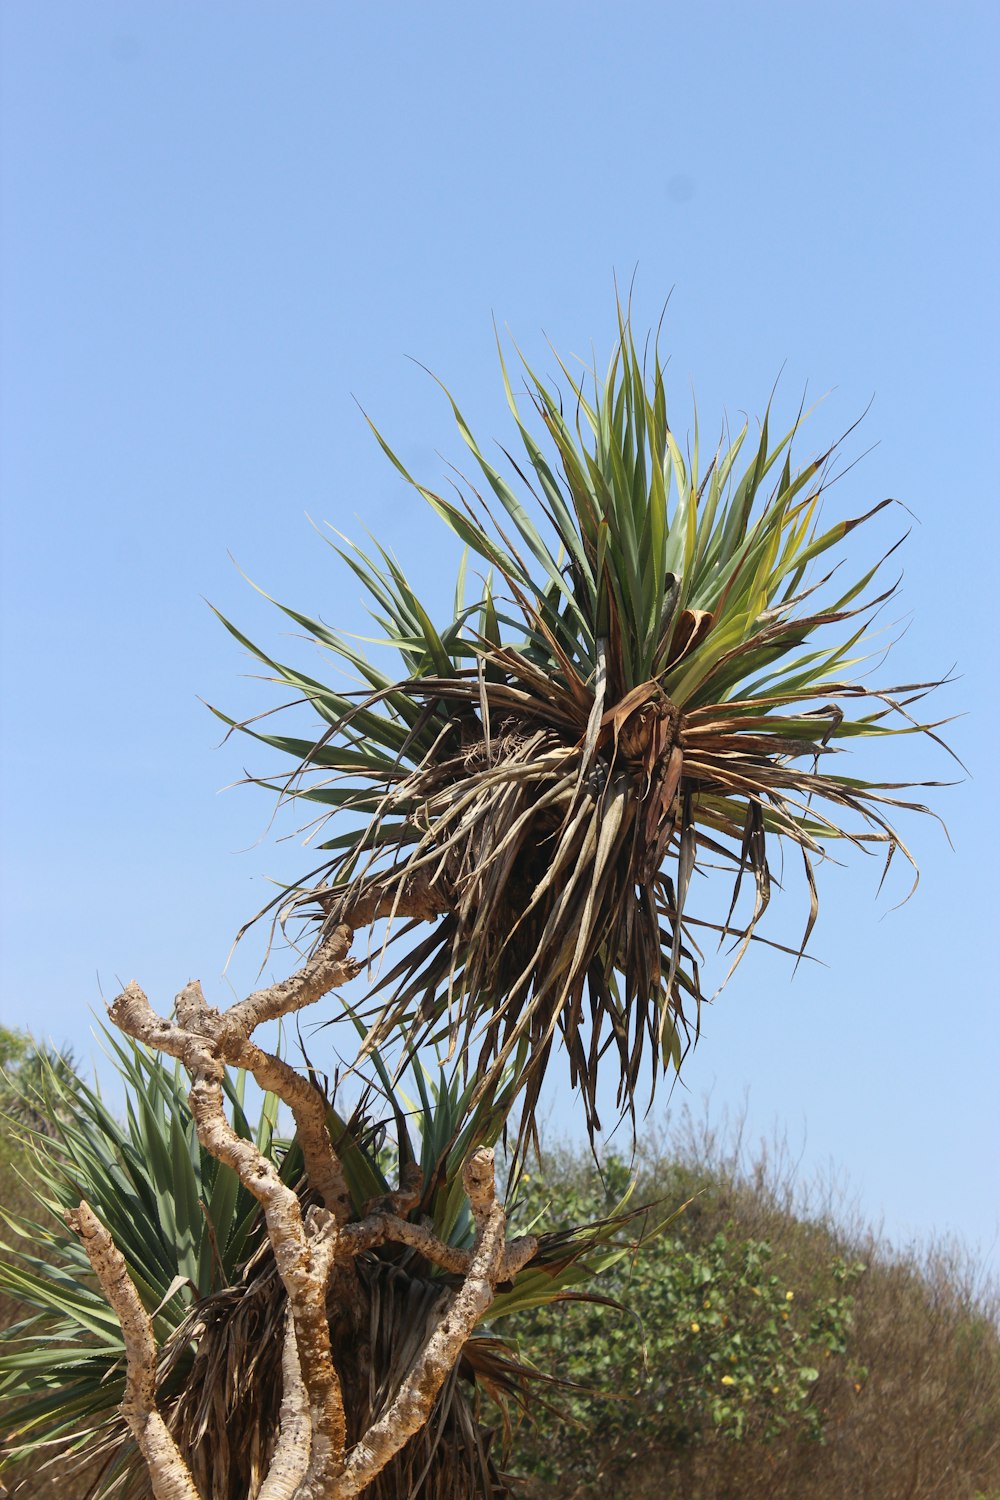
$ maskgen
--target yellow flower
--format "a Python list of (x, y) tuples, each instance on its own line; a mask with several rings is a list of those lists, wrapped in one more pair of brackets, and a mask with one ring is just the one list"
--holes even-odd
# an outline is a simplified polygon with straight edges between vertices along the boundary
[(777, 1385), (771, 1387), (772, 1394), (778, 1395), (780, 1392), (780, 1387)]
[(700, 1331), (700, 1324), (696, 1321), (691, 1323), (690, 1327), (692, 1332), (696, 1334)]
[(786, 1301), (790, 1301), (794, 1300), (794, 1291), (787, 1291), (785, 1295)]
[(734, 1376), (726, 1375), (721, 1378), (721, 1383), (726, 1386), (730, 1386), (735, 1384)]

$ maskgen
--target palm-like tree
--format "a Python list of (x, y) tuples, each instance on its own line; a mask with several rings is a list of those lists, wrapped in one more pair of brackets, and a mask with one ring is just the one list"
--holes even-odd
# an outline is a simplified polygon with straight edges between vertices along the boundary
[[(882, 783), (851, 774), (842, 754), (857, 740), (937, 732), (917, 711), (932, 683), (885, 688), (869, 685), (873, 620), (895, 591), (877, 580), (888, 555), (838, 583), (836, 548), (891, 501), (850, 520), (821, 521), (833, 449), (796, 469), (790, 451), (804, 418), (773, 443), (767, 417), (752, 441), (746, 427), (702, 462), (697, 427), (685, 452), (669, 424), (660, 354), (640, 355), (624, 313), (609, 370), (578, 380), (565, 365), (566, 401), (524, 366), (524, 395), (517, 396), (501, 352), (503, 382), (523, 455), (504, 454), (506, 479), (451, 405), (479, 475), (446, 497), (415, 481), (377, 433), (386, 454), (464, 548), (451, 617), (438, 628), (389, 550), (332, 544), (368, 590), (378, 628), (401, 662), (389, 673), (325, 623), (280, 607), (362, 685), (346, 692), (280, 662), (225, 623), (272, 675), (318, 712), (326, 727), (307, 738), (272, 732), (259, 721), (225, 721), (291, 758), (291, 769), (255, 779), (318, 812), (323, 862), (274, 903), (279, 921), (304, 918), (320, 967), (325, 953), (378, 916), (394, 958), (365, 1005), (357, 1067), (382, 1097), (342, 1120), (330, 1105), (327, 1146), (349, 1186), (348, 1230), (381, 1199), (460, 1253), (473, 1232), (462, 1189), (462, 1164), (510, 1130), (512, 1182), (532, 1137), (546, 1067), (561, 1042), (593, 1136), (601, 1062), (610, 1052), (620, 1107), (633, 1113), (641, 1077), (679, 1068), (705, 998), (698, 956), (705, 937), (731, 944), (731, 972), (754, 938), (772, 896), (776, 848), (800, 856), (808, 897), (799, 954), (817, 918), (816, 866), (836, 841), (914, 862), (892, 821), (899, 809), (925, 811), (901, 776)], [(250, 1494), (276, 1442), (284, 1289), (256, 1201), (198, 1139), (163, 1068), (126, 1049), (119, 1058), (142, 1078), (126, 1130), (101, 1116), (105, 1150), (92, 1147), (89, 1129), (60, 1122), (61, 1166), (42, 1169), (53, 1207), (67, 1208), (83, 1189), (113, 1233), (158, 1337), (160, 1405), (205, 1496)], [(21, 1246), (4, 1275), (37, 1310), (1, 1366), (7, 1392), (34, 1392), (21, 1420), (24, 1445), (60, 1435), (121, 1470), (123, 1493), (141, 1494), (145, 1479), (113, 1410), (120, 1396), (122, 1345), (116, 1322), (87, 1278), (84, 1252), (64, 1235), (50, 1247), (62, 1269), (55, 1276)], [(492, 1328), (507, 1310), (562, 1295), (627, 1248), (622, 1216), (539, 1242), (464, 1347), (423, 1428), (374, 1480), (373, 1496), (504, 1494), (504, 1482), (477, 1410), (477, 1392), (491, 1395), (502, 1413), (525, 1398), (531, 1374)], [(422, 1259), (412, 1235), (358, 1255), (350, 1290), (320, 1283), (314, 1307), (345, 1398), (349, 1445), (385, 1410), (426, 1348), (450, 1286), (447, 1262)], [(275, 1144), (270, 1102), (257, 1150), (276, 1164), (296, 1211), (322, 1189), (304, 1176), (305, 1153)], [(431, 1089), (415, 1059), (428, 1043), (448, 1044), (457, 1059)], [(416, 1104), (407, 1106), (380, 1050), (388, 1044), (414, 1069)], [(222, 1047), (225, 1017), (203, 1011), (184, 1045)], [(393, 1190), (378, 1125), (392, 1123), (400, 1186)], [(212, 1061), (192, 1063), (196, 1089), (212, 1079)], [(230, 1099), (238, 1129), (249, 1131), (238, 1094)], [(155, 1046), (171, 1030), (149, 1013)], [(466, 598), (469, 556), (480, 585)]]
[[(815, 868), (833, 841), (914, 861), (891, 820), (899, 809), (927, 810), (901, 794), (909, 783), (862, 780), (841, 753), (861, 739), (935, 732), (914, 713), (931, 685), (869, 686), (870, 624), (896, 588), (876, 582), (887, 556), (842, 582), (835, 550), (847, 535), (894, 502), (885, 499), (857, 518), (821, 522), (834, 448), (795, 469), (790, 452), (804, 415), (773, 443), (767, 415), (754, 441), (746, 426), (703, 461), (697, 427), (685, 455), (669, 422), (659, 351), (640, 359), (627, 317), (619, 310), (620, 338), (606, 375), (577, 379), (564, 364), (565, 399), (524, 366), (525, 397), (517, 397), (501, 351), (503, 385), (524, 454), (505, 453), (508, 480), (483, 452), (453, 400), (453, 414), (480, 476), (447, 498), (415, 480), (377, 432), (386, 455), (464, 546), (452, 617), (439, 629), (388, 549), (333, 545), (367, 590), (375, 623), (402, 661), (396, 676), (371, 663), (349, 639), (293, 608), (279, 607), (365, 686), (346, 693), (277, 660), (225, 623), (277, 680), (306, 699), (327, 726), (314, 741), (264, 731), (259, 722), (229, 723), (293, 758), (293, 772), (259, 779), (335, 820), (325, 862), (278, 902), (282, 915), (307, 914), (319, 938), (364, 895), (390, 908), (418, 884), (440, 918), (424, 936), (400, 926), (402, 956), (377, 988), (369, 1044), (403, 1033), (412, 1045), (447, 1034), (472, 1061), (478, 1088), (487, 1094), (510, 1065), (524, 1083), (523, 1144), (555, 1041), (562, 1041), (593, 1132), (600, 1058), (612, 1052), (620, 1103), (631, 1110), (643, 1064), (675, 1069), (697, 1027), (703, 995), (698, 939), (730, 940), (738, 963), (772, 899), (775, 847), (785, 845), (801, 858), (808, 894), (800, 954), (817, 918)], [(729, 896), (711, 879), (694, 900), (693, 878), (719, 865), (733, 874)], [(464, 600), (470, 553), (482, 571), (474, 603)], [(737, 902), (745, 879), (753, 891), (746, 911)]]

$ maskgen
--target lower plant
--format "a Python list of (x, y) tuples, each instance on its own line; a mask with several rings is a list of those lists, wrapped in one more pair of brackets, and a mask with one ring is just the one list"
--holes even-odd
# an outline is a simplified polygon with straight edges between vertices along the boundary
[[(110, 1234), (151, 1322), (157, 1349), (157, 1406), (204, 1500), (254, 1495), (272, 1463), (280, 1427), (287, 1299), (260, 1206), (232, 1169), (212, 1156), (198, 1140), (183, 1076), (137, 1042), (107, 1040), (126, 1093), (122, 1120), (73, 1068), (37, 1056), (11, 1133), (29, 1170), (35, 1212), (8, 1215), (0, 1288), (22, 1311), (0, 1354), (0, 1397), (7, 1415), (5, 1479), (15, 1493), (30, 1494), (42, 1464), (57, 1465), (63, 1483), (80, 1474), (88, 1496), (144, 1497), (151, 1493), (149, 1473), (119, 1407), (127, 1393), (122, 1328), (95, 1279), (79, 1236), (66, 1226), (84, 1197)], [(454, 1251), (457, 1265), (474, 1243), (476, 1227), (462, 1183), (462, 1166), (500, 1136), (506, 1100), (479, 1099), (454, 1069), (410, 1067), (408, 1094), (376, 1053), (368, 1086), (347, 1115), (330, 1102), (326, 1117), (349, 1194), (348, 1224), (361, 1227), (389, 1211), (414, 1228), (414, 1244), (383, 1240), (355, 1257), (349, 1295), (333, 1280), (328, 1299), (331, 1344), (344, 1393), (349, 1441), (355, 1441), (387, 1411), (463, 1278), (420, 1253), (420, 1233)], [(375, 1477), (364, 1493), (377, 1500), (408, 1494), (431, 1497), (503, 1496), (512, 1417), (544, 1379), (495, 1330), (497, 1322), (570, 1294), (586, 1298), (585, 1283), (631, 1250), (639, 1214), (621, 1203), (595, 1223), (531, 1237), (530, 1254), (493, 1299), (488, 1320), (470, 1335), (420, 1431)], [(306, 1216), (317, 1197), (306, 1181), (301, 1143), (276, 1134), (279, 1098), (265, 1091), (250, 1109), (245, 1072), (223, 1081), (230, 1123), (299, 1195)]]

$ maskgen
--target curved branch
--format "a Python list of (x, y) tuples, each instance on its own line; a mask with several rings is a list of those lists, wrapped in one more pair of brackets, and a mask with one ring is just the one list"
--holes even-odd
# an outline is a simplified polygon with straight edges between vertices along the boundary
[(226, 1013), (228, 1024), (236, 1034), (248, 1038), (260, 1024), (298, 1011), (356, 976), (362, 966), (348, 957), (355, 930), (354, 926), (342, 921), (329, 934), (304, 966), (286, 979), (254, 993), (230, 1007)]
[[(510, 1279), (533, 1255), (538, 1243), (532, 1235), (505, 1244), (505, 1212), (497, 1200), (493, 1151), (478, 1149), (464, 1165), (463, 1182), (477, 1230), (472, 1251), (459, 1250), (404, 1217), (421, 1193), (419, 1167), (404, 1165), (398, 1190), (370, 1203), (360, 1223), (347, 1223), (352, 1210), (344, 1173), (326, 1124), (326, 1101), (309, 1080), (250, 1040), (256, 1025), (307, 1006), (360, 968), (348, 955), (355, 927), (395, 915), (431, 919), (447, 907), (440, 891), (417, 879), (400, 891), (373, 886), (353, 899), (346, 917), (341, 911), (315, 955), (295, 975), (220, 1012), (207, 1004), (198, 981), (188, 984), (176, 999), (176, 1023), (157, 1016), (139, 985), (130, 982), (109, 1008), (111, 1018), (125, 1034), (181, 1061), (191, 1076), (189, 1100), (199, 1141), (212, 1156), (230, 1167), (261, 1206), (277, 1268), (289, 1300), (283, 1355), (284, 1391), (279, 1438), (261, 1500), (345, 1500), (359, 1494), (425, 1423), (441, 1387), (460, 1357), (463, 1346), (494, 1299), (497, 1283)], [(438, 1325), (389, 1406), (348, 1454), (343, 1392), (332, 1353), (327, 1297), (333, 1267), (389, 1239), (412, 1247), (442, 1269), (463, 1278)], [(84, 1239), (105, 1293), (123, 1323), (128, 1363), (126, 1414), (151, 1472), (156, 1500), (200, 1500), (186, 1465), (154, 1406), (156, 1353), (152, 1329), (126, 1273), (123, 1259), (85, 1205), (70, 1220)], [(322, 1194), (326, 1206), (303, 1213), (297, 1194), (253, 1142), (239, 1137), (225, 1114), (223, 1088), (226, 1064), (243, 1068), (292, 1107), (311, 1185)]]
[(254, 993), (230, 1007), (226, 1014), (235, 1031), (248, 1038), (261, 1023), (298, 1011), (356, 976), (364, 965), (348, 957), (355, 931), (384, 918), (404, 917), (419, 920), (432, 920), (451, 908), (452, 899), (438, 887), (431, 887), (428, 876), (420, 874), (405, 882), (401, 888), (385, 889), (377, 882), (336, 901), (335, 912), (328, 918), (329, 928), (321, 944), (303, 967), (287, 979)]
[(412, 1223), (385, 1211), (378, 1211), (368, 1215), (360, 1222), (345, 1226), (338, 1239), (338, 1256), (354, 1257), (389, 1241), (405, 1245), (415, 1250), (433, 1264), (450, 1273), (464, 1276), (468, 1273), (472, 1260), (472, 1252), (445, 1243), (423, 1225)]
[(189, 1030), (156, 1017), (140, 987), (133, 982), (114, 1002), (109, 1013), (120, 1028), (137, 1039), (179, 1058), (191, 1074), (190, 1104), (199, 1139), (209, 1153), (232, 1168), (263, 1209), (275, 1261), (292, 1308), (299, 1363), (309, 1401), (312, 1447), (308, 1478), (320, 1484), (340, 1473), (346, 1444), (346, 1422), (341, 1385), (332, 1358), (326, 1308), (326, 1292), (338, 1223), (331, 1213), (316, 1210), (316, 1232), (307, 1232), (296, 1193), (281, 1180), (276, 1167), (253, 1143), (238, 1136), (225, 1116), (221, 1082), (225, 1068), (218, 1054), (224, 1044), (212, 1045), (212, 1030), (224, 1030), (227, 1019), (207, 1007), (197, 982), (188, 985), (178, 998), (178, 1017), (199, 1030)]
[(503, 1277), (505, 1257), (505, 1215), (496, 1199), (493, 1150), (476, 1150), (464, 1169), (463, 1180), (477, 1227), (476, 1240), (465, 1279), (388, 1408), (368, 1429), (349, 1454), (341, 1484), (331, 1493), (339, 1500), (358, 1495), (423, 1425), (443, 1384), (460, 1357), (463, 1346), (494, 1299), (496, 1284)]

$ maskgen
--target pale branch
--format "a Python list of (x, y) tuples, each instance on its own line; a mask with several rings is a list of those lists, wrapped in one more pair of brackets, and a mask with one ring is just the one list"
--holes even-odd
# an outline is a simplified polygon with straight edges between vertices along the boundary
[(311, 1435), (307, 1396), (300, 1369), (290, 1303), (286, 1311), (282, 1363), (282, 1399), (279, 1418), (279, 1436), (269, 1464), (267, 1473), (255, 1500), (293, 1500), (307, 1472)]
[(356, 976), (364, 965), (348, 957), (355, 931), (384, 918), (404, 917), (417, 920), (432, 920), (452, 907), (452, 898), (437, 888), (432, 888), (427, 878), (418, 876), (405, 884), (403, 888), (386, 890), (377, 882), (359, 892), (352, 892), (349, 900), (338, 900), (335, 917), (328, 918), (329, 926), (321, 944), (301, 969), (287, 979), (254, 993), (232, 1006), (225, 1014), (243, 1036), (250, 1037), (258, 1025), (300, 1010)]
[(128, 1035), (180, 1058), (193, 1077), (189, 1099), (199, 1139), (209, 1153), (232, 1168), (261, 1205), (277, 1267), (292, 1306), (300, 1367), (309, 1400), (314, 1459), (329, 1467), (342, 1459), (347, 1438), (342, 1389), (333, 1363), (326, 1309), (326, 1287), (332, 1257), (336, 1220), (328, 1213), (319, 1235), (308, 1235), (295, 1191), (283, 1183), (276, 1168), (251, 1142), (238, 1136), (225, 1116), (221, 1081), (225, 1070), (209, 1035), (215, 1019), (223, 1020), (206, 1006), (198, 985), (189, 985), (177, 999), (178, 1018), (205, 1030), (192, 1031), (157, 1018), (141, 988), (132, 982), (111, 1006), (111, 1017)]
[(231, 1056), (225, 1047), (222, 1051), (225, 1061), (249, 1071), (262, 1089), (278, 1095), (289, 1107), (293, 1116), (309, 1182), (340, 1225), (347, 1224), (351, 1211), (350, 1194), (340, 1161), (334, 1150), (327, 1124), (327, 1102), (318, 1088), (281, 1058), (263, 1050), (247, 1039)]
[[(423, 1225), (410, 1223), (406, 1216), (420, 1201), (423, 1184), (417, 1163), (403, 1163), (398, 1188), (368, 1203), (360, 1223), (347, 1223), (352, 1209), (342, 1166), (327, 1124), (327, 1104), (318, 1088), (282, 1060), (258, 1047), (249, 1036), (259, 1023), (301, 1009), (358, 970), (348, 956), (355, 926), (400, 914), (429, 919), (447, 907), (443, 895), (422, 882), (401, 893), (371, 888), (338, 917), (315, 955), (296, 975), (221, 1012), (207, 1005), (198, 982), (189, 983), (176, 999), (176, 1023), (156, 1016), (140, 986), (131, 982), (110, 1006), (111, 1017), (122, 1031), (150, 1047), (180, 1059), (192, 1078), (189, 1099), (199, 1141), (212, 1156), (230, 1167), (261, 1206), (276, 1266), (288, 1297), (288, 1314), (282, 1360), (285, 1382), (278, 1441), (259, 1500), (346, 1500), (360, 1493), (426, 1421), (443, 1384), (474, 1329), (494, 1299), (497, 1285), (512, 1279), (538, 1249), (534, 1235), (507, 1242), (504, 1210), (497, 1201), (493, 1151), (481, 1148), (466, 1161), (462, 1177), (476, 1229), (471, 1252), (446, 1244)], [(333, 1357), (327, 1299), (333, 1268), (386, 1241), (404, 1244), (462, 1282), (452, 1293), (444, 1316), (386, 1409), (348, 1453), (343, 1393)], [(189, 1473), (155, 1407), (155, 1350), (150, 1322), (135, 1324), (134, 1308), (100, 1281), (125, 1330), (128, 1370), (125, 1414), (134, 1431), (139, 1426), (157, 1500), (199, 1500)], [(223, 1085), (226, 1064), (245, 1069), (292, 1108), (310, 1185), (322, 1195), (325, 1207), (312, 1206), (304, 1217), (297, 1193), (283, 1181), (273, 1161), (236, 1133), (225, 1112)], [(120, 1257), (121, 1274), (145, 1319)], [(187, 1488), (175, 1486), (176, 1459)], [(83, 1204), (73, 1224), (83, 1234)]]
[(157, 1408), (155, 1399), (157, 1353), (151, 1322), (127, 1270), (126, 1262), (109, 1234), (84, 1200), (77, 1209), (64, 1214), (69, 1227), (78, 1235), (103, 1292), (121, 1326), (126, 1358), (125, 1395), (120, 1408), (149, 1470), (155, 1500), (201, 1500), (190, 1470)]
[(539, 1244), (537, 1236), (529, 1234), (507, 1242), (503, 1266), (503, 1274), (497, 1279), (501, 1282), (512, 1281), (537, 1253)]
[[(195, 1078), (189, 1095), (199, 1139), (211, 1154), (233, 1168), (263, 1209), (275, 1262), (293, 1309), (297, 1347), (304, 1382), (308, 1392), (313, 1429), (313, 1446), (342, 1453), (346, 1442), (346, 1423), (340, 1382), (333, 1363), (326, 1310), (326, 1291), (332, 1248), (325, 1250), (323, 1240), (307, 1234), (296, 1192), (282, 1181), (276, 1167), (252, 1143), (239, 1137), (225, 1118), (221, 1086), (210, 1079)], [(334, 1216), (325, 1214), (327, 1225), (336, 1232)]]
[(335, 924), (347, 923), (354, 929), (369, 926), (383, 918), (392, 920), (398, 917), (422, 921), (431, 921), (454, 908), (454, 896), (441, 881), (435, 882), (429, 870), (420, 870), (410, 875), (401, 883), (391, 881), (386, 887), (378, 877), (358, 890), (352, 890), (346, 898), (340, 897), (331, 902), (328, 920)]
[(109, 1017), (120, 1030), (154, 1050), (165, 1052), (183, 1062), (189, 1073), (197, 1073), (221, 1079), (224, 1069), (207, 1039), (184, 1031), (173, 1022), (157, 1015), (153, 1010), (143, 990), (135, 981), (130, 981), (109, 1007)]
[(463, 1184), (477, 1228), (477, 1243), (484, 1233), (491, 1213), (496, 1203), (495, 1165), (493, 1150), (482, 1148), (472, 1154), (463, 1169)]
[(350, 1215), (350, 1197), (340, 1161), (334, 1150), (327, 1124), (327, 1104), (319, 1089), (282, 1059), (261, 1049), (232, 1023), (232, 1012), (221, 1012), (207, 1005), (199, 982), (193, 981), (187, 985), (177, 998), (175, 1007), (178, 1020), (186, 1033), (211, 1038), (215, 1055), (223, 1062), (250, 1072), (263, 1090), (275, 1093), (289, 1106), (293, 1115), (309, 1181), (340, 1224), (346, 1223)]
[[(308, 1210), (307, 1220), (312, 1249), (310, 1273), (317, 1294), (300, 1310), (289, 1286), (289, 1293), (299, 1367), (309, 1400), (310, 1430), (309, 1463), (295, 1495), (295, 1500), (326, 1500), (343, 1474), (347, 1442), (346, 1419), (340, 1379), (333, 1364), (329, 1322), (326, 1309), (328, 1287), (333, 1266), (338, 1228), (331, 1214), (314, 1206)], [(325, 1407), (316, 1399), (324, 1394), (320, 1377), (327, 1382)], [(303, 1347), (303, 1332), (314, 1341), (311, 1348)]]
[(368, 1200), (364, 1206), (364, 1216), (385, 1212), (398, 1217), (404, 1217), (420, 1202), (424, 1187), (424, 1174), (418, 1162), (406, 1161), (401, 1164), (399, 1176), (399, 1185), (397, 1189)]
[(462, 1177), (476, 1223), (476, 1242), (465, 1279), (386, 1411), (372, 1424), (350, 1452), (342, 1480), (331, 1494), (338, 1500), (359, 1494), (425, 1423), (441, 1387), (460, 1357), (462, 1348), (492, 1302), (498, 1282), (503, 1279), (505, 1267), (505, 1215), (502, 1207), (496, 1200), (493, 1152), (484, 1148), (475, 1152), (466, 1164)]
[(301, 969), (286, 979), (252, 994), (230, 1007), (226, 1014), (229, 1023), (238, 1034), (248, 1038), (260, 1024), (295, 1012), (313, 1003), (331, 990), (355, 977), (362, 966), (347, 956), (354, 936), (354, 927), (342, 921), (326, 937), (320, 946)]
[[(338, 1237), (337, 1258), (344, 1256), (354, 1257), (388, 1241), (403, 1244), (415, 1250), (431, 1263), (452, 1274), (464, 1276), (469, 1273), (473, 1258), (473, 1250), (465, 1250), (442, 1241), (426, 1227), (400, 1218), (386, 1211), (375, 1211), (359, 1222), (344, 1227)], [(527, 1235), (511, 1241), (507, 1244), (498, 1282), (510, 1281), (520, 1272), (538, 1250), (537, 1236)]]
[(447, 1272), (464, 1276), (469, 1272), (473, 1253), (445, 1243), (424, 1226), (401, 1219), (386, 1211), (376, 1211), (359, 1222), (346, 1226), (338, 1238), (337, 1256), (354, 1257), (389, 1241), (406, 1245), (421, 1254), (424, 1258)]

